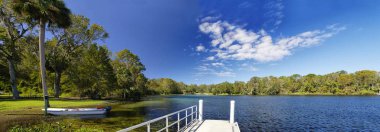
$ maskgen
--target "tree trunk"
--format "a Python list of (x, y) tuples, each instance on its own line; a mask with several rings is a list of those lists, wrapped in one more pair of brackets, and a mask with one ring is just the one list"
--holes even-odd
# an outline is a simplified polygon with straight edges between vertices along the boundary
[(9, 67), (10, 81), (12, 90), (13, 98), (14, 99), (19, 99), (19, 91), (17, 90), (16, 81), (16, 74), (15, 72), (14, 61), (10, 59), (6, 60), (8, 61)]
[(55, 98), (59, 98), (59, 97), (61, 93), (60, 80), (61, 82), (61, 73), (59, 72), (55, 72), (55, 76), (54, 85), (55, 95), (54, 96)]
[(45, 23), (41, 18), (40, 22), (39, 27), (40, 25), (39, 38), (39, 47), (40, 65), (40, 69), (42, 85), (44, 98), (45, 106), (45, 115), (47, 115), (47, 107), (49, 107), (48, 93), (47, 89), (46, 80), (46, 75), (45, 58), (45, 50), (44, 46), (45, 34), (45, 28), (46, 24)]
[(126, 89), (124, 89), (123, 92), (123, 99), (126, 100)]

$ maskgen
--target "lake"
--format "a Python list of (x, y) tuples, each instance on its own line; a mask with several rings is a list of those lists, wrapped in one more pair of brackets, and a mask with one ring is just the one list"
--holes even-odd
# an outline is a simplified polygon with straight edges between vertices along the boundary
[(204, 119), (220, 119), (229, 120), (229, 100), (236, 100), (236, 112), (235, 119), (239, 124), (241, 131), (245, 132), (250, 131), (360, 131), (378, 131), (380, 127), (380, 97), (376, 96), (198, 96), (194, 95), (182, 96), (157, 96), (148, 98), (147, 101), (143, 101), (136, 104), (119, 104), (114, 106), (114, 110), (106, 117), (94, 119), (74, 119), (77, 121), (89, 124), (100, 124), (104, 125), (111, 130), (127, 127), (151, 119), (197, 104), (199, 99), (204, 99)]

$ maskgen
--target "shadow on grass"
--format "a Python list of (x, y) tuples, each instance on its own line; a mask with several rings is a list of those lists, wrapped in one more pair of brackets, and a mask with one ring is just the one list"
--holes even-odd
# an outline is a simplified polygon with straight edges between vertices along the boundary
[(4, 114), (7, 115), (45, 115), (43, 114)]

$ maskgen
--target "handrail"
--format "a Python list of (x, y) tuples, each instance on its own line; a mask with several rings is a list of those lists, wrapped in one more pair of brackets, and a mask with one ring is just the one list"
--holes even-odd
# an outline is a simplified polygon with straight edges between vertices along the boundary
[[(164, 119), (166, 119), (166, 123), (165, 127), (159, 130), (158, 132), (166, 130), (166, 132), (167, 132), (169, 131), (169, 127), (174, 126), (172, 125), (177, 124), (177, 129), (178, 131), (182, 130), (180, 127), (180, 122), (183, 120), (185, 120), (185, 126), (183, 127), (189, 127), (187, 126), (195, 121), (193, 116), (194, 116), (195, 113), (195, 119), (197, 119), (197, 114), (198, 110), (197, 109), (197, 105), (195, 105), (169, 114), (150, 120), (136, 125), (117, 131), (120, 132), (126, 132), (145, 126), (147, 126), (147, 132), (150, 132), (150, 124), (158, 121)], [(173, 122), (174, 123), (169, 124), (169, 117), (174, 115), (177, 114), (177, 121)], [(180, 117), (180, 113), (182, 112), (185, 111), (185, 117), (181, 118)], [(191, 116), (190, 122), (188, 122), (188, 117)], [(188, 115), (188, 110), (191, 109), (191, 113), (189, 114)], [(194, 109), (195, 107), (195, 111)]]

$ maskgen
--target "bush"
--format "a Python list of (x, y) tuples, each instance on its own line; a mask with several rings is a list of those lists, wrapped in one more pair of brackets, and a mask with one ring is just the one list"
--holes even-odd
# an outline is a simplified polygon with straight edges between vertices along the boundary
[(358, 93), (361, 95), (376, 95), (376, 93), (372, 91), (368, 90), (362, 90)]

